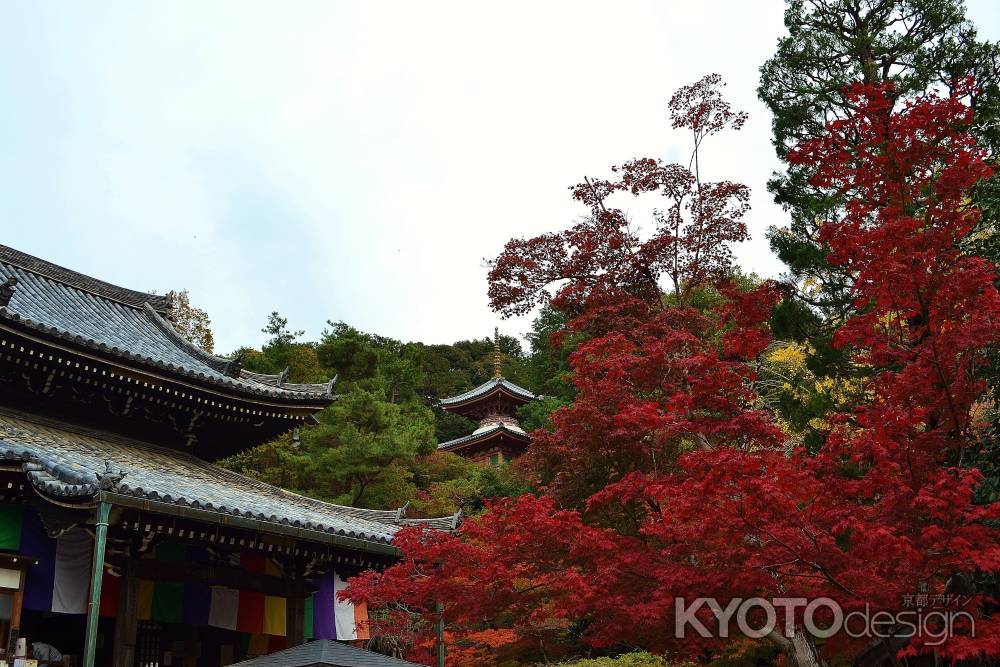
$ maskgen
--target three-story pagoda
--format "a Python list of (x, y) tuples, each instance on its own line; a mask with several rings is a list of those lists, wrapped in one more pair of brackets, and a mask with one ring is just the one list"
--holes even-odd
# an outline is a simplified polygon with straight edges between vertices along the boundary
[(527, 449), (530, 439), (518, 422), (517, 409), (537, 398), (532, 392), (509, 381), (502, 376), (498, 331), (495, 331), (494, 350), (494, 375), (490, 380), (464, 393), (440, 400), (442, 409), (478, 421), (479, 427), (471, 434), (439, 444), (437, 449), (451, 452), (477, 462), (497, 465), (511, 460), (521, 455)]

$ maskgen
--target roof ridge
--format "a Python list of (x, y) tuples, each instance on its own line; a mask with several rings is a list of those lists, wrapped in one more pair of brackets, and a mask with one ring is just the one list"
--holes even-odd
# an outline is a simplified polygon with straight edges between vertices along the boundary
[(240, 369), (240, 378), (283, 389), (288, 391), (319, 392), (332, 393), (333, 389), (339, 376), (335, 375), (330, 379), (322, 382), (308, 383), (287, 382), (289, 371), (287, 366), (281, 373), (276, 374), (260, 373), (244, 369)]
[(444, 406), (451, 405), (484, 395), (495, 388), (500, 388), (527, 400), (533, 400), (537, 397), (529, 390), (516, 384), (501, 376), (502, 377), (494, 377), (464, 392), (452, 396), (439, 399), (440, 403)]
[(526, 432), (522, 430), (515, 430), (502, 423), (498, 423), (482, 431), (476, 431), (470, 434), (437, 444), (437, 449), (446, 449), (458, 445), (484, 438), (500, 431), (504, 431), (514, 436), (530, 438)]
[(0, 261), (66, 285), (140, 310), (147, 303), (159, 313), (169, 313), (170, 305), (167, 297), (121, 287), (53, 263), (4, 245), (0, 244)]
[(244, 377), (238, 361), (210, 355), (185, 339), (154, 305), (145, 300), (130, 304), (99, 296), (22, 267), (22, 263), (5, 262), (4, 246), (0, 246), (0, 282), (7, 274), (21, 281), (10, 304), (0, 307), (0, 319), (71, 344), (74, 348), (81, 347), (111, 357), (115, 363), (126, 361), (169, 373), (172, 379), (191, 379), (198, 383), (225, 388), (227, 394), (269, 398), (312, 404), (318, 409), (333, 400), (334, 377), (328, 383), (313, 385), (290, 385)]
[(232, 360), (215, 355), (204, 350), (190, 341), (178, 332), (170, 321), (163, 316), (147, 303), (143, 307), (144, 312), (153, 324), (158, 328), (180, 348), (189, 354), (220, 373), (228, 375), (228, 371), (231, 367)]

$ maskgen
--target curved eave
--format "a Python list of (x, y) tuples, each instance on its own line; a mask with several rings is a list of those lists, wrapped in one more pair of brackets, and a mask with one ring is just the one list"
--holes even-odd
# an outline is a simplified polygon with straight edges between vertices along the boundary
[(533, 393), (501, 377), (502, 378), (493, 378), (482, 384), (470, 390), (458, 395), (441, 399), (441, 406), (447, 408), (453, 406), (467, 405), (479, 400), (494, 396), (498, 393), (506, 395), (516, 402), (527, 403), (536, 398)]
[(200, 522), (231, 526), (259, 533), (277, 535), (322, 544), (328, 544), (373, 553), (395, 556), (400, 556), (400, 550), (389, 541), (376, 541), (335, 532), (309, 528), (251, 517), (238, 516), (187, 506), (180, 506), (166, 502), (142, 499), (115, 493), (102, 492), (98, 498), (117, 506), (126, 507), (168, 516), (178, 517)]
[[(30, 487), (43, 499), (65, 507), (90, 508), (98, 498), (120, 505), (170, 516), (183, 516), (203, 522), (226, 525), (328, 543), (332, 541), (350, 546), (389, 553), (395, 533), (402, 527), (416, 525), (449, 530), (457, 525), (458, 516), (417, 519), (406, 518), (406, 507), (393, 510), (376, 510), (343, 506), (296, 494), (214, 465), (187, 453), (83, 426), (77, 426), (35, 414), (0, 408), (0, 469), (23, 474)], [(103, 480), (107, 467), (124, 474)]]
[(466, 415), (470, 413), (474, 414), (480, 406), (489, 407), (498, 401), (505, 401), (517, 407), (527, 404), (536, 398), (532, 393), (503, 379), (494, 379), (474, 389), (454, 397), (445, 398), (440, 401), (441, 408), (453, 413)]
[(511, 429), (503, 425), (499, 425), (486, 430), (439, 444), (438, 449), (444, 451), (454, 451), (484, 444), (497, 439), (509, 438), (526, 446), (531, 442), (529, 436), (524, 432)]
[[(119, 439), (105, 443), (106, 449), (96, 452), (92, 448), (101, 444), (85, 434), (80, 441), (72, 440), (72, 432), (58, 432), (54, 426), (35, 425), (40, 428), (38, 436), (52, 439), (55, 449), (50, 450), (43, 442), (22, 445), (15, 441), (0, 437), (0, 469), (22, 473), (29, 485), (42, 499), (70, 508), (89, 509), (100, 499), (113, 504), (172, 517), (183, 517), (198, 521), (325, 543), (335, 543), (372, 552), (395, 554), (393, 538), (400, 527), (420, 525), (441, 530), (453, 530), (457, 525), (458, 515), (428, 519), (406, 519), (405, 509), (384, 511), (341, 506), (301, 496), (215, 467), (178, 453), (172, 464), (157, 468), (156, 475), (167, 475), (159, 483), (151, 479), (150, 463), (145, 470), (132, 466), (132, 472), (140, 476), (140, 483), (128, 484), (129, 474), (109, 488), (102, 488), (99, 475), (91, 468), (96, 456), (109, 458), (122, 455), (122, 446), (141, 446), (162, 464), (162, 450), (149, 445)], [(206, 471), (215, 471), (210, 482), (187, 497), (175, 487), (162, 488), (175, 464), (174, 475), (195, 465)], [(76, 456), (65, 447), (68, 441), (75, 450)], [(90, 454), (82, 457), (78, 454), (89, 449)]]
[[(27, 480), (33, 489), (42, 497), (56, 502), (64, 506), (75, 505), (85, 508), (92, 506), (99, 499), (120, 506), (149, 511), (168, 516), (180, 516), (208, 523), (243, 527), (266, 533), (293, 536), (316, 542), (337, 542), (371, 551), (373, 546), (384, 553), (396, 552), (391, 543), (393, 534), (401, 525), (383, 523), (375, 516), (363, 518), (354, 516), (362, 524), (373, 522), (381, 524), (373, 530), (340, 528), (322, 523), (302, 522), (247, 509), (190, 502), (182, 497), (178, 498), (125, 485), (117, 491), (103, 491), (92, 474), (89, 480), (68, 470), (55, 471), (35, 457), (20, 466)], [(8, 453), (2, 458), (7, 465), (17, 460)], [(330, 505), (332, 511), (345, 508)]]
[(177, 382), (234, 398), (254, 402), (265, 402), (270, 399), (269, 405), (322, 409), (335, 400), (332, 380), (322, 392), (308, 391), (291, 391), (260, 385), (259, 389), (230, 378), (221, 379), (152, 358), (132, 353), (126, 350), (101, 343), (21, 316), (4, 307), (0, 307), (0, 328), (25, 336), (39, 343), (78, 353), (102, 362), (122, 367), (139, 374), (147, 374), (156, 379)]

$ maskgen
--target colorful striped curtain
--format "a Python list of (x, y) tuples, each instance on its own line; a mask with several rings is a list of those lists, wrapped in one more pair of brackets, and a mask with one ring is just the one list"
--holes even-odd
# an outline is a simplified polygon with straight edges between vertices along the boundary
[(352, 640), (369, 638), (367, 606), (363, 605), (355, 606), (351, 602), (339, 600), (337, 594), (346, 588), (346, 582), (342, 575), (329, 571), (321, 578), (319, 590), (311, 597), (311, 604), (307, 604), (307, 616), (312, 616), (312, 635), (308, 634), (309, 623), (306, 624), (307, 636), (318, 639)]
[[(287, 598), (214, 586), (171, 582), (139, 580), (137, 618), (165, 623), (181, 623), (198, 627), (210, 626), (243, 632), (249, 637), (264, 636), (267, 640), (256, 640), (254, 647), (284, 645), (287, 632)], [(36, 514), (21, 507), (0, 505), (0, 549), (8, 548), (39, 559), (39, 564), (28, 569), (25, 587), (24, 608), (38, 611), (82, 614), (86, 612), (93, 545), (92, 539), (82, 529), (73, 529), (57, 539), (49, 538)], [(347, 588), (344, 575), (329, 571), (321, 577), (319, 590), (305, 600), (304, 625), (306, 638), (350, 640), (369, 638), (367, 607), (337, 600), (337, 593)], [(163, 543), (145, 557), (167, 562), (207, 562), (209, 553), (203, 548)], [(117, 615), (120, 578), (105, 573), (102, 582), (100, 614), (108, 618)], [(259, 554), (240, 554), (232, 558), (232, 564), (251, 572), (280, 576), (281, 572), (274, 562)]]

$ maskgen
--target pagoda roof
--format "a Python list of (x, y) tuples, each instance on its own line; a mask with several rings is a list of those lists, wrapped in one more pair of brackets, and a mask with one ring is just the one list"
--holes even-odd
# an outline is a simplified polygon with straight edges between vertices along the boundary
[(451, 397), (441, 399), (441, 406), (446, 409), (475, 402), (492, 396), (497, 393), (506, 393), (517, 403), (527, 403), (536, 398), (533, 393), (501, 377), (495, 377), (482, 384), (464, 393)]
[[(5, 467), (18, 466), (39, 495), (61, 504), (90, 502), (99, 492), (106, 492), (111, 503), (127, 505), (140, 501), (142, 508), (169, 514), (195, 510), (200, 520), (225, 524), (235, 517), (254, 520), (258, 531), (279, 533), (298, 528), (300, 533), (371, 544), (385, 551), (397, 531), (404, 526), (418, 525), (447, 530), (457, 527), (458, 516), (429, 519), (408, 519), (404, 508), (384, 511), (341, 506), (302, 496), (216, 466), (189, 454), (97, 430), (73, 426), (33, 414), (0, 408), (0, 461)], [(126, 475), (108, 488), (102, 488), (101, 479), (109, 467)]]
[(480, 444), (499, 437), (508, 436), (527, 445), (530, 439), (528, 435), (521, 429), (503, 423), (499, 423), (488, 427), (478, 429), (472, 434), (438, 444), (438, 450), (452, 451)]
[(269, 375), (253, 373), (241, 369), (238, 361), (209, 354), (188, 341), (176, 331), (167, 318), (170, 306), (166, 297), (122, 288), (64, 268), (0, 244), (0, 284), (12, 278), (17, 280), (9, 304), (0, 307), (0, 322), (22, 327), (75, 348), (91, 351), (105, 358), (155, 368), (172, 376), (223, 390), (234, 395), (275, 399), (291, 403), (325, 405), (333, 399), (333, 381), (319, 384), (291, 384), (285, 382), (285, 374)]

